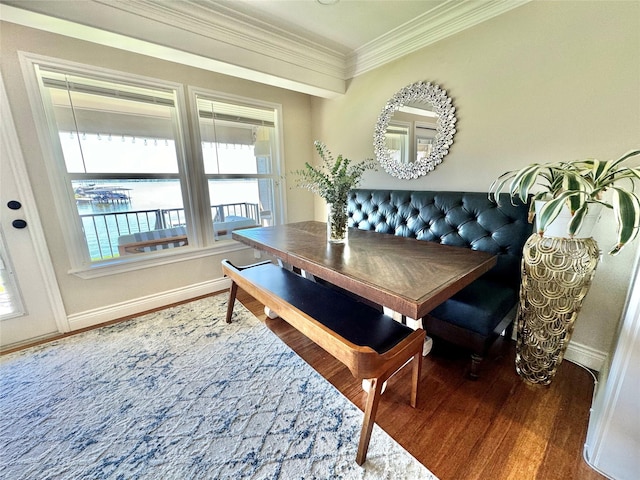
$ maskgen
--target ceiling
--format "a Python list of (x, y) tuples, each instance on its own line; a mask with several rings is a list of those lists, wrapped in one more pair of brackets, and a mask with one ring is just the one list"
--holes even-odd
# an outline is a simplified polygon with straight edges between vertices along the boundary
[(169, 1), (147, 0), (0, 0), (0, 19), (105, 45), (319, 96), (333, 97), (346, 92), (347, 80), (526, 3), (531, 0), (203, 0), (177, 0)]
[(312, 0), (223, 0), (215, 3), (250, 17), (258, 18), (268, 24), (294, 34), (328, 48), (348, 55), (390, 32), (450, 2), (443, 0), (341, 0), (324, 0), (325, 4)]

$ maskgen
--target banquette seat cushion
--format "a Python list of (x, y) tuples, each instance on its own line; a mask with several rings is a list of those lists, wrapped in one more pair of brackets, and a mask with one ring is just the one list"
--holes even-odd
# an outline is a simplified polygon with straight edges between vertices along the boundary
[[(489, 252), (497, 255), (497, 265), (473, 283), (433, 310), (429, 317), (435, 322), (441, 322), (434, 328), (449, 340), (470, 348), (478, 355), (484, 356), (489, 346), (510, 322), (505, 323), (504, 319), (517, 303), (520, 280), (520, 267), (523, 245), (533, 230), (527, 219), (528, 205), (521, 202), (513, 202), (508, 194), (503, 194), (496, 203), (485, 192), (420, 191), (356, 189), (350, 192), (348, 205), (349, 227), (408, 237)], [(451, 332), (443, 332), (442, 322), (458, 327)]]

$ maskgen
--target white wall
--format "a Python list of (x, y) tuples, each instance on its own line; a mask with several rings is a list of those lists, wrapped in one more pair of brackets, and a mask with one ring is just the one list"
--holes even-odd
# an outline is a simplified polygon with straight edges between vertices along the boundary
[[(417, 180), (398, 180), (381, 171), (366, 175), (362, 187), (411, 189), (486, 191), (494, 178), (503, 172), (531, 163), (592, 157), (610, 159), (640, 145), (640, 2), (613, 1), (532, 2), (351, 81), (346, 95), (335, 100), (313, 99), (313, 138), (323, 140), (335, 154), (342, 153), (353, 160), (373, 156), (372, 134), (376, 120), (387, 99), (404, 86), (421, 80), (434, 82), (449, 92), (457, 109), (457, 133), (450, 153), (435, 171)], [(600, 363), (610, 347), (624, 303), (637, 243), (616, 257), (604, 257), (576, 325), (573, 344), (581, 346), (577, 360)], [(614, 242), (612, 218), (604, 218), (594, 235), (605, 252)], [(322, 218), (322, 201), (316, 201), (316, 218)]]

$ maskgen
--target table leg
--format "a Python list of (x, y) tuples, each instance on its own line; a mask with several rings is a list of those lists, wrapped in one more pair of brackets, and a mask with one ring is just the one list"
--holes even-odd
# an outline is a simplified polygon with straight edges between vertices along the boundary
[(431, 351), (433, 347), (433, 341), (432, 337), (426, 336), (425, 337), (425, 338), (423, 346), (423, 351), (422, 353), (423, 357), (427, 356)]
[[(387, 307), (383, 307), (383, 310), (386, 315), (391, 316), (395, 320), (406, 325), (415, 330), (419, 328), (424, 328), (422, 319), (414, 319), (401, 314)], [(433, 345), (433, 339), (427, 335), (425, 338), (423, 349), (423, 356), (427, 356), (432, 349)]]
[[(382, 307), (385, 315), (388, 315), (396, 321), (401, 323), (415, 330), (422, 327), (422, 319), (417, 320), (414, 318), (408, 317), (386, 307)], [(433, 338), (426, 336), (424, 338), (424, 344), (422, 348), (422, 356), (425, 357), (430, 353), (433, 346)], [(368, 393), (371, 388), (372, 379), (366, 378), (362, 380), (362, 389)], [(389, 378), (393, 377), (398, 372), (413, 359), (411, 358), (401, 367), (390, 375)], [(386, 381), (382, 384), (382, 388), (379, 394), (383, 394), (388, 385)]]

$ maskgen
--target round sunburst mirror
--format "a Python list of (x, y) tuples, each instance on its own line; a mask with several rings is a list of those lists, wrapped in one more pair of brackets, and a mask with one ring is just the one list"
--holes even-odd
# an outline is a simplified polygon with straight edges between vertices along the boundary
[(448, 153), (454, 137), (456, 120), (455, 113), (451, 98), (437, 85), (427, 82), (417, 82), (401, 89), (385, 105), (377, 120), (374, 135), (374, 149), (377, 160), (390, 175), (402, 179), (414, 179), (427, 174), (435, 169)]

